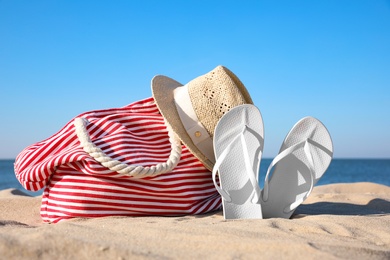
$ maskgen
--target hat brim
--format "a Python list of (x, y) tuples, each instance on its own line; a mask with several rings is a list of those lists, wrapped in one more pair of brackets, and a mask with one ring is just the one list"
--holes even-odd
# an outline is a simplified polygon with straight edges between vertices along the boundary
[(177, 111), (174, 98), (174, 90), (184, 85), (168, 77), (162, 75), (158, 75), (153, 78), (151, 82), (152, 94), (158, 108), (161, 114), (162, 114), (166, 121), (172, 129), (178, 136), (182, 142), (190, 151), (193, 155), (199, 159), (208, 170), (212, 171), (214, 165), (194, 144), (185, 129), (181, 122), (180, 117)]

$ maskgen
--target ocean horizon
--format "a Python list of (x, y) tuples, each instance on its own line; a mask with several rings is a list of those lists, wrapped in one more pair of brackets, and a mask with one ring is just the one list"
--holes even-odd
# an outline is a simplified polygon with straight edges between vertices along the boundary
[[(390, 186), (390, 159), (378, 159), (374, 158), (358, 159), (352, 159), (334, 158), (324, 175), (315, 186), (338, 183), (370, 182)], [(42, 194), (43, 190), (35, 192), (25, 190), (16, 178), (13, 165), (15, 160), (13, 159), (0, 159), (0, 190), (15, 188), (23, 191), (33, 196), (38, 196)], [(262, 186), (265, 175), (269, 165), (273, 160), (269, 158), (265, 158), (261, 160), (260, 169), (260, 186)]]

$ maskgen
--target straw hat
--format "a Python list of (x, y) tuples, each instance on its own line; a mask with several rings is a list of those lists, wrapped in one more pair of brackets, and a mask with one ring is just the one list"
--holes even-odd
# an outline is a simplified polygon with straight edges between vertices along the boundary
[(229, 70), (222, 66), (218, 66), (213, 70), (190, 81), (184, 86), (178, 82), (168, 77), (160, 75), (154, 77), (151, 83), (153, 96), (158, 107), (166, 122), (173, 130), (184, 144), (204, 165), (207, 169), (212, 170), (215, 160), (213, 145), (213, 137), (215, 127), (221, 117), (233, 107), (244, 104), (253, 104), (252, 100), (247, 90), (240, 80)]

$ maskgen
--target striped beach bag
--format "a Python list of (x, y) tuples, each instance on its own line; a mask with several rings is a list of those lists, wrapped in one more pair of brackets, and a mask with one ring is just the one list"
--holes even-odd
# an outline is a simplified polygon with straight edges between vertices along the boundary
[[(117, 215), (139, 216), (144, 215), (177, 215), (205, 213), (219, 208), (221, 202), (212, 182), (210, 172), (196, 159), (183, 144), (180, 160), (175, 168), (170, 172), (156, 176), (134, 177), (110, 170), (84, 151), (77, 136), (73, 119), (60, 131), (48, 139), (28, 147), (18, 155), (15, 164), (15, 170), (17, 178), (26, 189), (36, 191), (44, 188), (42, 200), (41, 215), (44, 221), (53, 222), (76, 217), (97, 217)], [(89, 121), (86, 127), (90, 135), (90, 140), (106, 154), (118, 161), (141, 166), (148, 166), (166, 162), (170, 156), (172, 148), (164, 121), (155, 104), (152, 97), (121, 108), (95, 111), (82, 114), (78, 117)]]
[[(234, 74), (220, 65), (214, 70), (183, 85), (165, 76), (156, 76), (152, 81), (153, 97), (138, 101), (124, 107), (86, 112), (76, 117), (68, 123), (58, 132), (49, 138), (25, 148), (17, 157), (15, 163), (15, 175), (25, 189), (35, 191), (43, 189), (41, 215), (44, 221), (53, 223), (77, 217), (132, 216), (175, 216), (205, 213), (219, 209), (221, 205), (221, 199), (213, 184), (211, 172), (215, 160), (213, 152), (212, 139), (214, 128), (219, 119), (230, 107), (251, 102), (250, 98), (242, 84)], [(217, 96), (216, 91), (223, 91), (224, 95)]]

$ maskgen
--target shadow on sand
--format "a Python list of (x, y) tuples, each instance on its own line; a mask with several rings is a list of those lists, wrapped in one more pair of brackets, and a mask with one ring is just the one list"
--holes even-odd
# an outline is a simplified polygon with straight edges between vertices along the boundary
[(320, 202), (309, 204), (300, 205), (295, 212), (293, 217), (293, 219), (295, 215), (367, 215), (386, 214), (390, 214), (390, 201), (385, 200), (381, 199), (372, 199), (368, 204), (364, 205), (360, 205), (348, 203), (326, 202)]

